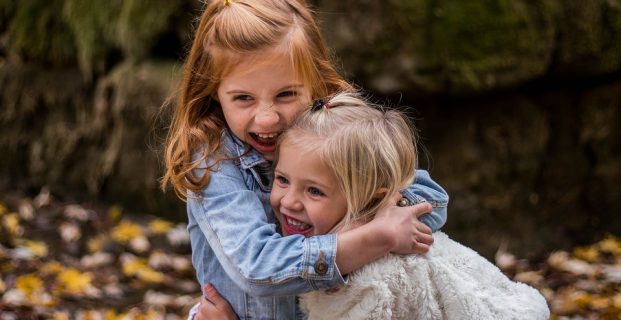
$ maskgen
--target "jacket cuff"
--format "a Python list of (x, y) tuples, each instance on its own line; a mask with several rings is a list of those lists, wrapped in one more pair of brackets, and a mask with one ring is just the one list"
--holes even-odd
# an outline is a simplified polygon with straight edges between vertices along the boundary
[(336, 264), (336, 257), (337, 239), (336, 234), (329, 234), (307, 238), (304, 244), (304, 249), (305, 253), (303, 263), (305, 277), (313, 289), (326, 289), (345, 284), (345, 280), (341, 275)]

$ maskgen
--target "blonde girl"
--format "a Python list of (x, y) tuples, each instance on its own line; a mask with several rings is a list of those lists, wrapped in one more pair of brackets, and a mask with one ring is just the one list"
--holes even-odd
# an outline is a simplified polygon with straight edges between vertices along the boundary
[[(378, 209), (395, 201), (389, 196), (402, 188), (406, 188), (415, 174), (416, 162), (415, 140), (407, 120), (400, 112), (369, 106), (366, 102), (351, 94), (339, 94), (326, 103), (320, 102), (312, 110), (304, 112), (281, 137), (276, 155), (275, 180), (271, 195), (271, 204), (286, 236), (302, 232), (306, 237), (343, 231), (372, 221)], [(549, 311), (545, 299), (534, 289), (526, 285), (510, 281), (500, 270), (472, 250), (453, 241), (439, 231), (434, 234), (435, 242), (427, 254), (415, 256), (390, 255), (366, 265), (350, 274), (348, 283), (337, 290), (309, 292), (301, 296), (301, 305), (311, 319), (474, 319), (485, 320), (508, 319), (548, 319)], [(308, 169), (303, 171), (296, 169), (300, 164)], [(409, 205), (405, 199), (400, 205)]]
[(215, 0), (208, 3), (200, 19), (184, 69), (178, 100), (171, 124), (165, 152), (166, 171), (162, 181), (163, 188), (171, 184), (180, 198), (186, 201), (194, 265), (199, 283), (208, 284), (206, 291), (216, 289), (229, 301), (238, 318), (291, 319), (299, 316), (294, 295), (314, 290), (331, 288), (345, 283), (344, 275), (390, 252), (405, 253), (419, 253), (427, 251), (433, 240), (430, 232), (439, 228), (445, 223), (448, 195), (424, 172), (404, 191), (404, 195), (419, 206), (400, 208), (393, 205), (379, 208), (375, 219), (363, 226), (340, 233), (307, 238), (300, 236), (282, 238), (275, 228), (276, 220), (270, 209), (269, 198), (273, 177), (272, 163), (277, 139), (313, 99), (351, 87), (334, 69), (314, 18), (303, 0)]

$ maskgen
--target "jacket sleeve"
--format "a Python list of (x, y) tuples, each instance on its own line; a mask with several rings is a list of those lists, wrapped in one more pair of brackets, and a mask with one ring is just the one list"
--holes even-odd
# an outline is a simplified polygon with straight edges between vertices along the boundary
[[(212, 173), (208, 186), (202, 190), (200, 194), (190, 194), (187, 205), (188, 213), (198, 226), (227, 274), (240, 288), (251, 295), (262, 296), (294, 295), (313, 290), (333, 287), (345, 283), (336, 266), (336, 235), (332, 234), (306, 238), (300, 235), (283, 237), (277, 232), (276, 226), (268, 221), (262, 201), (256, 193), (248, 189), (239, 168), (230, 162), (220, 162), (217, 171)], [(317, 264), (324, 264), (322, 268), (316, 268)]]
[(409, 187), (402, 191), (403, 196), (407, 198), (412, 203), (416, 204), (424, 202), (430, 203), (433, 207), (433, 211), (422, 216), (420, 220), (432, 229), (434, 232), (438, 230), (446, 223), (447, 217), (447, 209), (449, 197), (446, 191), (438, 184), (432, 180), (427, 170), (417, 169), (414, 181)]

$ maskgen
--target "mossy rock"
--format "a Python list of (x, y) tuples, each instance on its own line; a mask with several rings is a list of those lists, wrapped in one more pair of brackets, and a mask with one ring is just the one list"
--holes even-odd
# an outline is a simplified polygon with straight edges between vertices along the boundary
[[(160, 37), (172, 33), (179, 39), (186, 39), (190, 25), (192, 9), (198, 5), (192, 0), (178, 1), (156, 0), (53, 0), (49, 1), (25, 0), (17, 2), (9, 0), (0, 0), (0, 14), (3, 18), (0, 28), (0, 32), (6, 39), (6, 51), (23, 60), (65, 65), (78, 63), (85, 76), (90, 79), (93, 74), (104, 74), (123, 59), (138, 62), (149, 59), (153, 48)], [(178, 41), (175, 45), (182, 48), (182, 42)]]
[(367, 79), (372, 88), (385, 92), (393, 92), (414, 88), (428, 92), (466, 93), (483, 91), (501, 87), (515, 86), (543, 75), (549, 63), (554, 43), (555, 21), (560, 11), (556, 1), (511, 1), (505, 0), (469, 1), (448, 0), (442, 1), (423, 0), (419, 1), (398, 1), (372, 2), (340, 1), (326, 3), (321, 6), (321, 12), (331, 12), (322, 15), (323, 27), (329, 35), (329, 41), (336, 49), (337, 54), (345, 64), (345, 69), (353, 72), (357, 78)]
[(6, 20), (1, 23), (6, 28), (3, 32), (6, 39), (6, 51), (24, 59), (56, 64), (66, 64), (73, 63), (76, 59), (76, 45), (70, 29), (62, 19), (62, 11), (64, 0), (52, 0), (48, 1), (32, 0), (22, 0), (18, 2), (11, 0), (0, 0), (0, 11)]

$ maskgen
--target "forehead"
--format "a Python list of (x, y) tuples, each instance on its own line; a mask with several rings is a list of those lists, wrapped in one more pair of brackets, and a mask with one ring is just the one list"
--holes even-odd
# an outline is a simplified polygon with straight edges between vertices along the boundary
[(231, 77), (242, 77), (251, 75), (251, 74), (263, 71), (280, 71), (282, 77), (286, 71), (286, 76), (310, 88), (308, 79), (306, 79), (302, 66), (295, 64), (291, 53), (280, 46), (277, 47), (262, 49), (251, 52), (239, 53), (241, 52), (224, 51), (220, 50), (214, 57), (214, 64), (219, 67), (214, 70), (220, 82)]

